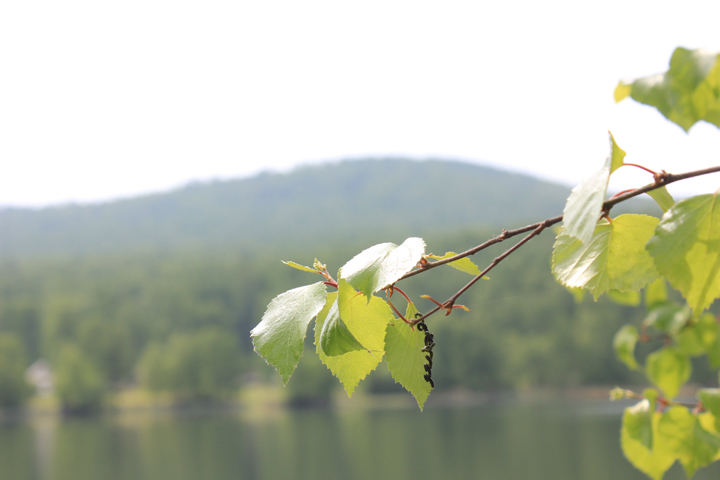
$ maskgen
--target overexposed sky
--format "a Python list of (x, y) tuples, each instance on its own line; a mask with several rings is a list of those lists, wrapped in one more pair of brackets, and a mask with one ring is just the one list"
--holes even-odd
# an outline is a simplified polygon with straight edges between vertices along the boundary
[[(284, 170), (300, 164), (366, 156), (444, 157), (486, 163), (574, 185), (600, 167), (607, 155), (607, 131), (611, 129), (619, 145), (629, 153), (626, 160), (675, 173), (720, 164), (720, 130), (706, 124), (696, 125), (688, 135), (652, 109), (629, 100), (614, 105), (612, 93), (618, 81), (665, 71), (674, 47), (720, 49), (720, 1), (673, 2), (615, 0), (599, 2), (558, 1), (528, 2), (321, 1), (129, 0), (25, 0), (0, 3), (0, 205), (36, 206), (73, 201), (96, 201), (173, 188), (193, 180), (245, 176), (264, 170)], [(671, 188), (676, 194), (711, 191), (720, 187), (719, 175)], [(628, 175), (624, 167), (611, 187), (622, 188), (650, 183), (648, 174)]]

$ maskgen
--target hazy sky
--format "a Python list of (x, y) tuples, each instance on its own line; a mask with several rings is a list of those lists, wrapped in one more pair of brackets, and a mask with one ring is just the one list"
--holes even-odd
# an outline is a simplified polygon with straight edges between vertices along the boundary
[[(192, 180), (244, 176), (264, 170), (284, 170), (299, 164), (353, 157), (392, 155), (464, 159), (529, 172), (573, 185), (600, 167), (607, 155), (607, 130), (611, 130), (631, 161), (677, 173), (720, 163), (720, 130), (701, 123), (687, 135), (652, 109), (627, 100), (616, 106), (611, 95), (618, 80), (664, 72), (675, 46), (720, 50), (719, 1), (529, 1), (525, 2), (321, 1), (122, 0), (4, 1), (0, 6), (0, 205), (40, 205), (71, 201), (94, 201), (171, 188)], [(673, 189), (678, 193), (714, 191), (720, 186), (720, 176)], [(623, 175), (612, 185), (618, 188), (649, 183), (649, 175)]]

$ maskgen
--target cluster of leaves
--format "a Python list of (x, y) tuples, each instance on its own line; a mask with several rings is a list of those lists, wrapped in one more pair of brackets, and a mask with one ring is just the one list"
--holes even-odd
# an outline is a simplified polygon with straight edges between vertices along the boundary
[[(718, 171), (720, 167), (676, 176), (625, 162), (626, 154), (609, 134), (610, 153), (601, 169), (572, 190), (562, 215), (501, 235), (458, 256), (451, 252), (441, 257), (425, 255), (425, 241), (410, 237), (400, 246), (389, 243), (376, 245), (358, 254), (341, 268), (336, 282), (318, 261), (312, 268), (290, 263), (293, 267), (323, 275), (326, 280), (291, 290), (273, 298), (260, 324), (252, 332), (256, 351), (277, 368), (286, 384), (302, 353), (307, 326), (316, 315), (315, 344), (322, 361), (339, 378), (350, 396), (360, 380), (377, 367), (384, 355), (394, 379), (413, 394), (422, 408), (431, 388), (423, 379), (423, 335), (411, 327), (439, 309), (450, 313), (458, 297), (507, 256), (552, 225), (563, 221), (552, 252), (552, 271), (559, 282), (575, 292), (588, 290), (596, 300), (604, 294), (624, 302), (638, 300), (643, 289), (649, 311), (640, 333), (632, 324), (622, 328), (615, 338), (616, 355), (633, 370), (641, 370), (662, 393), (650, 388), (641, 395), (619, 389), (614, 396), (640, 398), (641, 402), (625, 411), (621, 441), (628, 460), (656, 480), (678, 459), (690, 477), (697, 469), (720, 458), (720, 389), (704, 389), (699, 392), (700, 402), (688, 407), (673, 400), (691, 374), (690, 356), (708, 355), (712, 368), (720, 368), (720, 328), (713, 315), (705, 312), (720, 295), (720, 209), (717, 192), (675, 201), (664, 186), (687, 177)], [(673, 54), (668, 73), (619, 84), (615, 94), (617, 102), (628, 96), (654, 107), (685, 130), (701, 119), (720, 127), (720, 56), (700, 50), (692, 51), (680, 48)], [(427, 315), (419, 315), (411, 300), (403, 317), (389, 300), (397, 281), (446, 263), (475, 276), (466, 286)], [(623, 166), (639, 167), (653, 174), (653, 183), (606, 200), (610, 176)], [(609, 211), (615, 204), (642, 193), (650, 193), (664, 212), (661, 219), (639, 214), (625, 214), (612, 218)], [(531, 233), (481, 271), (466, 256), (525, 231)], [(647, 329), (657, 330), (665, 345), (647, 357), (643, 371), (634, 356), (635, 343), (653, 338)], [(688, 305), (668, 301), (666, 281), (681, 293)], [(386, 290), (388, 302), (373, 294)], [(338, 291), (328, 294), (327, 286), (336, 287)]]

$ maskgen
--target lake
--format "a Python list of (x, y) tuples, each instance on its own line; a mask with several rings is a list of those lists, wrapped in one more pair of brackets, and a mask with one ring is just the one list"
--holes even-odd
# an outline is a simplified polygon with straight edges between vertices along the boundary
[[(624, 459), (619, 447), (620, 404), (597, 400), (559, 404), (502, 404), (469, 408), (447, 408), (428, 406), (423, 413), (416, 410), (318, 409), (277, 411), (271, 414), (251, 415), (244, 411), (173, 414), (142, 412), (115, 414), (93, 419), (63, 419), (50, 415), (39, 415), (25, 421), (0, 424), (0, 479), (5, 480), (157, 480), (384, 479), (504, 479), (568, 480), (647, 479)], [(720, 464), (699, 471), (695, 478), (700, 480), (720, 478)], [(675, 464), (665, 479), (686, 478), (681, 468)]]

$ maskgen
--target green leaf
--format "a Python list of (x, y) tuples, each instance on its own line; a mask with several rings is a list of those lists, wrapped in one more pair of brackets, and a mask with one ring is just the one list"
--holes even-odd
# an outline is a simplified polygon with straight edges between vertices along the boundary
[(691, 316), (691, 312), (689, 308), (675, 303), (662, 304), (650, 310), (643, 322), (644, 325), (651, 326), (659, 331), (672, 335), (677, 335), (680, 331), (687, 323)]
[(638, 290), (656, 279), (658, 275), (651, 258), (645, 251), (645, 244), (652, 235), (658, 219), (644, 215), (627, 214), (619, 216), (610, 223), (603, 219), (597, 226), (589, 241), (584, 243), (569, 237), (563, 228), (558, 235), (553, 250), (552, 269), (556, 279), (564, 285), (572, 288), (581, 287), (589, 290), (596, 300), (603, 293), (611, 289), (623, 291)]
[(608, 183), (611, 173), (622, 165), (625, 154), (615, 143), (613, 136), (609, 132), (610, 148), (610, 153), (604, 165), (600, 170), (573, 189), (566, 203), (563, 213), (563, 223), (566, 234), (573, 238), (578, 239), (582, 244), (590, 241), (601, 213), (607, 190)]
[[(373, 296), (369, 302), (343, 281), (339, 283), (340, 291), (328, 294), (328, 303), (318, 315), (315, 327), (315, 343), (317, 352), (321, 360), (341, 382), (350, 397), (359, 383), (382, 362), (385, 347), (384, 342), (386, 325), (394, 319), (392, 311), (387, 303), (381, 299)], [(349, 331), (367, 350), (357, 350), (336, 356), (327, 356), (321, 348), (320, 335), (332, 304), (337, 298), (341, 317)]]
[(663, 187), (652, 190), (646, 193), (652, 197), (664, 212), (671, 208), (675, 203), (675, 201), (668, 191), (664, 185)]
[(621, 101), (628, 97), (631, 93), (632, 85), (621, 81), (618, 84), (614, 92), (614, 99), (616, 103)]
[(649, 310), (668, 301), (668, 295), (666, 283), (664, 278), (660, 278), (649, 284), (645, 290), (645, 304), (647, 309)]
[[(329, 356), (336, 356), (357, 350), (367, 350), (358, 341), (349, 330), (341, 317), (338, 300), (336, 300), (331, 307), (323, 323), (320, 333), (320, 346), (325, 355)], [(339, 286), (341, 293), (343, 290), (342, 284), (347, 285), (344, 279), (339, 280)]]
[(693, 50), (678, 47), (671, 57), (669, 70), (665, 73), (637, 79), (629, 84), (622, 84), (616, 90), (615, 97), (617, 102), (626, 97), (627, 85), (630, 85), (630, 96), (638, 102), (654, 107), (668, 119), (687, 131), (697, 122), (703, 120), (720, 128), (720, 69), (719, 54), (701, 49)]
[(666, 277), (671, 284), (683, 294), (692, 308), (694, 313), (699, 314), (708, 307), (720, 294), (720, 206), (718, 202), (717, 194), (708, 194), (690, 198), (679, 202), (664, 214), (653, 236), (647, 245), (647, 249), (653, 258), (659, 272)]
[(638, 306), (641, 302), (641, 295), (639, 291), (634, 291), (630, 290), (624, 292), (616, 290), (608, 290), (608, 298), (615, 303), (620, 305), (631, 306)]
[(694, 324), (689, 324), (678, 333), (675, 339), (680, 350), (684, 354), (690, 357), (698, 356), (706, 354), (706, 349), (701, 340), (700, 333)]
[(688, 357), (681, 352), (675, 347), (665, 347), (647, 356), (646, 362), (646, 374), (649, 380), (661, 389), (668, 399), (673, 399), (679, 392), (683, 384), (689, 379), (691, 372), (691, 365)]
[(304, 350), (304, 342), (308, 324), (323, 308), (327, 296), (326, 287), (322, 281), (314, 284), (296, 288), (285, 292), (274, 298), (270, 303), (260, 322), (251, 332), (253, 339), (254, 348), (264, 359), (275, 367), (281, 375), (286, 385)]
[(713, 369), (720, 367), (720, 325), (714, 315), (710, 313), (705, 313), (699, 317), (694, 326), (700, 341), (704, 347), (710, 364)]
[(283, 261), (281, 262), (293, 268), (303, 271), (314, 273), (320, 273), (320, 270), (302, 265), (292, 261)]
[[(388, 324), (385, 337), (386, 361), (393, 378), (414, 396), (421, 410), (432, 389), (429, 383), (424, 379), (425, 371), (424, 366), (427, 362), (425, 355), (421, 350), (424, 346), (425, 333), (415, 330), (400, 320)], [(406, 318), (414, 318), (417, 310), (413, 304), (409, 304), (406, 313)]]
[(424, 253), (425, 243), (421, 238), (413, 237), (407, 239), (399, 246), (392, 243), (385, 243), (376, 245), (365, 250), (348, 261), (340, 270), (340, 276), (355, 288), (362, 291), (368, 299), (374, 293), (394, 283), (418, 264)]
[(700, 389), (698, 392), (698, 397), (703, 404), (704, 408), (713, 415), (715, 428), (716, 430), (720, 430), (720, 389)]
[[(460, 271), (475, 276), (479, 275), (481, 271), (469, 258), (465, 257), (460, 259), (447, 264), (447, 265)], [(441, 260), (452, 257), (458, 254), (454, 252), (447, 252), (444, 256), (428, 255), (428, 257), (437, 260)], [(482, 278), (487, 279), (487, 276)]]
[(634, 440), (638, 441), (648, 449), (652, 449), (653, 432), (652, 431), (652, 415), (655, 409), (651, 409), (651, 404), (649, 400), (645, 399), (632, 407), (626, 408), (623, 417), (623, 423), (622, 428), (627, 430), (627, 434)]
[(613, 341), (616, 356), (619, 360), (627, 365), (632, 371), (640, 368), (635, 358), (634, 353), (635, 347), (639, 336), (636, 326), (627, 324), (623, 326), (616, 334)]
[(633, 431), (634, 437), (628, 427), (628, 425), (633, 425), (633, 421), (627, 418), (633, 414), (627, 411), (635, 407), (629, 407), (624, 412), (621, 433), (621, 446), (624, 454), (631, 464), (655, 480), (661, 480), (665, 472), (672, 466), (676, 458), (668, 448), (667, 443), (663, 437), (657, 435), (658, 424), (661, 418), (661, 414), (650, 409), (652, 433), (652, 449), (648, 448), (641, 440), (643, 437), (640, 433), (637, 428)]
[(692, 477), (697, 470), (713, 462), (715, 456), (720, 450), (720, 436), (716, 435), (705, 430), (699, 422), (697, 416), (689, 412), (686, 407), (676, 406), (667, 410), (662, 416), (658, 424), (658, 434), (666, 439), (668, 448), (682, 462), (688, 477)]

